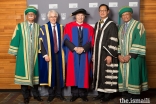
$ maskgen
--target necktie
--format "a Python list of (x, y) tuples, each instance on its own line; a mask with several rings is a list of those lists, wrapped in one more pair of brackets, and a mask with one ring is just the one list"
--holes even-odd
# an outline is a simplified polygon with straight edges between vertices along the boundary
[(32, 24), (30, 24), (29, 27), (31, 39), (32, 41)]
[(57, 53), (58, 52), (57, 41), (56, 33), (55, 26), (53, 26), (53, 34), (54, 46), (54, 52)]
[(29, 25), (30, 33), (32, 29), (32, 27), (31, 29), (32, 24)]
[(128, 25), (129, 24), (125, 23), (124, 28), (124, 33), (126, 33)]
[(100, 20), (100, 23), (104, 23), (104, 21), (102, 20)]
[(80, 25), (78, 29), (79, 31), (79, 35), (81, 38), (82, 33), (81, 32), (81, 27)]

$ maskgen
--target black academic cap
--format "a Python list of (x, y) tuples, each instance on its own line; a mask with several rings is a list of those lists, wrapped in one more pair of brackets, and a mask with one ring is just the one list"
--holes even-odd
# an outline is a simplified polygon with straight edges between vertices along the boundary
[(71, 16), (73, 16), (79, 13), (81, 13), (85, 15), (91, 15), (89, 14), (88, 14), (86, 10), (82, 8), (80, 9), (79, 9), (72, 13)]

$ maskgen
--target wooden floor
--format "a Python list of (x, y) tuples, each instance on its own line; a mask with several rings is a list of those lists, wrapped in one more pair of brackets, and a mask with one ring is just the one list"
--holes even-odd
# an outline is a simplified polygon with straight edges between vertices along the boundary
[[(33, 97), (31, 97), (30, 102), (30, 104), (120, 104), (120, 103), (119, 99), (121, 98), (120, 94), (118, 94), (115, 99), (112, 100), (108, 102), (100, 103), (100, 101), (92, 101), (93, 96), (88, 96), (89, 100), (89, 102), (83, 102), (80, 98), (78, 99), (74, 102), (69, 102), (70, 97), (66, 97), (68, 96), (64, 97), (68, 100), (66, 101), (60, 101), (59, 99), (55, 98), (51, 103), (47, 103), (47, 97), (45, 97), (45, 96), (41, 98), (45, 101), (41, 102), (39, 102), (33, 99)], [(20, 92), (21, 91), (2, 91), (4, 90), (0, 91), (0, 104), (24, 104), (23, 101), (23, 97)], [(141, 99), (148, 98), (150, 99), (150, 104), (156, 104), (156, 89), (151, 89), (151, 90), (144, 92), (141, 97), (143, 98)]]

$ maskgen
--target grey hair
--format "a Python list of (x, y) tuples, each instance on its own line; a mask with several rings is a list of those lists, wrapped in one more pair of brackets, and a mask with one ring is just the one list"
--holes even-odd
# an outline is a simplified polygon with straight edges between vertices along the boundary
[(50, 10), (47, 15), (49, 19), (49, 17), (50, 13), (54, 13), (58, 18), (58, 13), (54, 10)]

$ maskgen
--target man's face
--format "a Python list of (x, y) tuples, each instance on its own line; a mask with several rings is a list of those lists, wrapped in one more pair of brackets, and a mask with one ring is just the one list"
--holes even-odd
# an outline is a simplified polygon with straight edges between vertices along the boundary
[(81, 23), (83, 23), (85, 18), (85, 15), (81, 13), (77, 13), (79, 14), (76, 14), (75, 19), (76, 17), (76, 22)]
[(99, 9), (99, 14), (102, 19), (103, 19), (107, 17), (108, 17), (109, 11), (110, 10), (107, 10), (106, 6), (101, 6)]
[(29, 21), (35, 21), (33, 20), (37, 17), (36, 16), (33, 12), (29, 12), (28, 14), (27, 12), (26, 19)]
[(122, 19), (125, 23), (126, 22), (130, 21), (132, 17), (132, 13), (130, 12), (126, 12), (122, 14)]
[(50, 13), (49, 16), (49, 20), (52, 24), (56, 24), (57, 20), (57, 15), (54, 13)]

